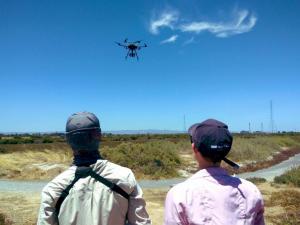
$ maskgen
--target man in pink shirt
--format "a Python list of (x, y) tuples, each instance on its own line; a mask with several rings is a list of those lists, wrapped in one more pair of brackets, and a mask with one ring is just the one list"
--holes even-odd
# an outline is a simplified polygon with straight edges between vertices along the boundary
[(231, 148), (233, 138), (228, 130), (228, 126), (220, 121), (210, 119), (199, 123), (195, 124), (189, 128), (188, 132), (191, 138), (193, 152), (199, 166), (199, 171), (184, 182), (176, 185), (170, 189), (166, 197), (164, 223), (166, 225), (173, 225), (177, 224), (184, 225), (200, 225), (204, 224), (223, 225), (264, 225), (264, 209), (263, 200), (260, 192), (255, 185), (246, 180), (237, 178), (229, 175), (220, 165), (222, 159), (234, 168), (239, 166), (225, 157), (229, 152)]

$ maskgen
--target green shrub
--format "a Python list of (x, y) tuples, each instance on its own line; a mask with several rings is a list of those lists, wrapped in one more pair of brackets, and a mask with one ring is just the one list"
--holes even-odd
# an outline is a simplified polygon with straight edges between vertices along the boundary
[(181, 163), (180, 159), (176, 150), (177, 145), (173, 143), (165, 141), (157, 141), (153, 142), (150, 142), (138, 144), (128, 143), (123, 143), (115, 147), (102, 147), (101, 152), (102, 156), (113, 162), (129, 168), (139, 175), (151, 177), (155, 179), (162, 178), (174, 177), (178, 175), (177, 170)]
[(0, 144), (16, 144), (20, 143), (20, 141), (15, 139), (3, 139), (5, 140), (0, 140)]
[(277, 183), (287, 184), (291, 184), (297, 187), (300, 187), (300, 166), (296, 167), (295, 167), (281, 175), (274, 178), (274, 182)]
[(31, 138), (27, 138), (23, 140), (23, 143), (26, 144), (30, 144), (34, 143), (34, 140)]
[(263, 183), (267, 181), (265, 178), (255, 177), (252, 177), (245, 179), (255, 184)]
[(49, 138), (44, 138), (42, 141), (42, 143), (53, 143), (53, 140)]

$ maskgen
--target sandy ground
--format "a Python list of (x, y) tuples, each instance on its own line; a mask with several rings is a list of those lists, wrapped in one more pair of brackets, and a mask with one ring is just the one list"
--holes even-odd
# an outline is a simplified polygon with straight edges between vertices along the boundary
[[(4, 192), (0, 192), (0, 213), (6, 215), (8, 219), (12, 221), (12, 224), (17, 225), (31, 225), (36, 224), (37, 217), (40, 201), (40, 193), (26, 193)], [(143, 189), (144, 197), (147, 203), (147, 210), (152, 220), (154, 225), (163, 223), (164, 199), (168, 189)]]
[[(40, 197), (40, 193), (29, 193), (25, 194), (12, 192), (0, 192), (0, 213), (5, 214), (11, 221), (12, 219), (12, 224), (21, 225), (30, 225), (35, 224), (38, 212)], [(163, 223), (164, 204), (164, 200), (168, 189), (164, 188), (159, 189), (143, 189), (144, 197), (147, 203), (147, 209), (150, 216), (152, 220), (154, 225)], [(272, 193), (282, 190), (291, 189), (296, 189), (300, 191), (300, 188), (291, 188), (287, 186), (281, 185), (272, 185), (266, 182), (258, 185), (265, 200), (268, 200)], [(266, 224), (273, 224), (268, 221), (270, 217), (278, 215), (284, 213), (284, 209), (280, 206), (276, 206), (274, 207), (266, 207), (265, 212)]]

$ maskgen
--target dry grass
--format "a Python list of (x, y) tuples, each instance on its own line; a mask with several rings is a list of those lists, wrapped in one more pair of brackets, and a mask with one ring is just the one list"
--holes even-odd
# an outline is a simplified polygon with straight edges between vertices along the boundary
[(273, 192), (270, 197), (266, 202), (266, 206), (272, 208), (276, 207), (281, 208), (281, 213), (269, 215), (268, 218), (273, 224), (292, 224), (290, 225), (296, 224), (300, 224), (300, 192), (299, 190), (295, 190), (287, 189), (288, 190), (284, 190)]
[[(0, 203), (1, 201), (0, 210), (0, 225), (31, 225), (36, 224), (38, 212), (40, 201), (40, 193), (21, 194), (23, 193), (6, 193), (2, 192), (0, 195)], [(144, 197), (147, 203), (146, 207), (149, 214), (154, 224), (163, 224), (164, 199), (168, 189), (143, 189)]]
[(1, 214), (6, 218), (6, 222), (2, 224), (4, 225), (8, 225), (12, 224), (17, 225), (31, 225), (36, 224), (37, 217), (40, 200), (40, 193), (29, 193), (25, 194), (17, 193), (17, 194), (12, 192), (10, 193), (6, 193), (2, 192), (1, 194), (0, 192), (0, 200), (1, 204), (0, 209), (0, 214)]
[(300, 140), (296, 139), (291, 136), (260, 136), (242, 137), (236, 136), (238, 137), (234, 137), (233, 146), (231, 151), (229, 157), (237, 161), (246, 163), (249, 162), (254, 162), (263, 161), (271, 157), (275, 154), (283, 149), (287, 148), (300, 146)]
[(285, 185), (281, 185), (265, 182), (257, 185), (261, 192), (263, 196), (265, 204), (265, 216), (266, 224), (271, 225), (293, 225), (300, 224), (299, 217), (300, 213), (299, 208), (300, 210), (300, 188), (297, 188)]
[(168, 189), (164, 188), (165, 189), (145, 189), (143, 190), (144, 194), (144, 197), (147, 204), (146, 207), (150, 217), (152, 221), (152, 224), (156, 225), (157, 224), (163, 224), (164, 207), (164, 203), (165, 197), (167, 193)]
[[(62, 172), (67, 166), (71, 164), (72, 157), (70, 151), (54, 151), (50, 149), (45, 149), (37, 151), (35, 150), (25, 149), (23, 152), (19, 151), (1, 154), (0, 155), (0, 178), (27, 179), (48, 179), (53, 177)], [(55, 164), (58, 166), (49, 166)]]

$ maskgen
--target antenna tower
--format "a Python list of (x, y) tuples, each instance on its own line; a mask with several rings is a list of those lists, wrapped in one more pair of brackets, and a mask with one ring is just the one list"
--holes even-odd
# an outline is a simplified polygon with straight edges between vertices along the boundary
[(273, 104), (271, 99), (270, 104), (270, 121), (271, 129), (271, 133), (274, 133), (274, 126), (273, 111)]

